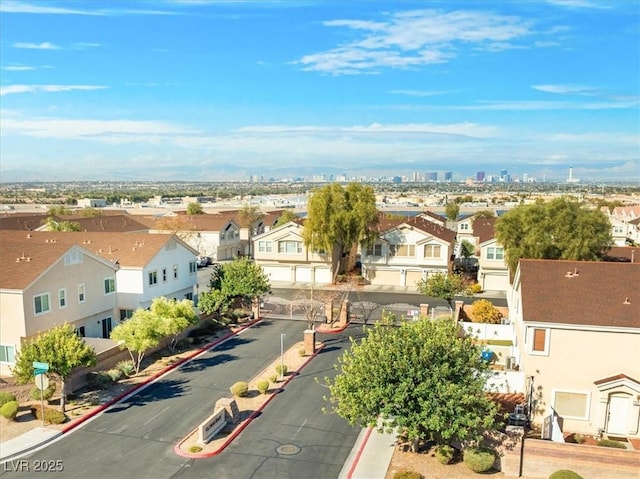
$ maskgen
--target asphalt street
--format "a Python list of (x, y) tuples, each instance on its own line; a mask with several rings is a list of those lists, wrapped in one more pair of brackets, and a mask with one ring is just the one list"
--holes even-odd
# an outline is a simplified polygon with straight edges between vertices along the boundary
[[(173, 478), (186, 474), (190, 477), (211, 477), (215, 468), (215, 459), (211, 459), (210, 465), (193, 467), (197, 461), (177, 456), (173, 451), (174, 445), (191, 431), (211, 412), (216, 401), (220, 398), (230, 396), (229, 388), (236, 380), (249, 380), (260, 372), (266, 365), (280, 355), (280, 336), (285, 333), (285, 349), (302, 339), (305, 322), (264, 319), (253, 327), (170, 373), (129, 399), (109, 409), (86, 424), (43, 449), (23, 458), (21, 463), (8, 462), (0, 470), (0, 477), (42, 477), (42, 470), (36, 469), (43, 464), (62, 465), (62, 471), (53, 473), (65, 478)], [(337, 354), (328, 350), (315, 366), (329, 368)], [(236, 471), (245, 466), (240, 456), (238, 462), (228, 458), (228, 468)], [(302, 413), (296, 411), (295, 403), (289, 403), (288, 408), (293, 421), (297, 421)], [(289, 386), (293, 389), (300, 387), (296, 382), (312, 383), (312, 378), (292, 381)], [(229, 477), (271, 477), (232, 473)], [(344, 460), (351, 446), (345, 438)], [(283, 397), (295, 397), (293, 393), (287, 392)], [(252, 433), (247, 428), (241, 437)], [(21, 465), (23, 470), (11, 471)], [(277, 403), (280, 398), (276, 398), (272, 403)]]

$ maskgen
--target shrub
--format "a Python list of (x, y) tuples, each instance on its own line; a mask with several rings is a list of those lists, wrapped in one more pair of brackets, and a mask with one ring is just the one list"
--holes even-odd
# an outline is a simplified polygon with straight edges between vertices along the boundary
[(132, 360), (124, 360), (122, 361), (121, 361), (116, 364), (116, 368), (121, 372), (123, 376), (130, 377), (134, 375), (135, 375), (135, 366)]
[(570, 470), (559, 470), (552, 473), (549, 477), (549, 479), (584, 479), (580, 475)]
[(435, 454), (436, 458), (440, 463), (445, 465), (451, 463), (453, 459), (454, 453), (454, 448), (448, 445), (443, 445), (438, 447), (437, 448)]
[(247, 395), (248, 391), (248, 383), (244, 381), (239, 381), (235, 383), (230, 387), (230, 389), (231, 393), (235, 396), (240, 397), (244, 397)]
[(104, 371), (96, 371), (88, 374), (87, 380), (90, 385), (102, 389), (106, 387), (113, 382), (110, 376)]
[(573, 436), (574, 439), (577, 444), (582, 444), (585, 442), (585, 438), (582, 434), (576, 433)]
[(269, 380), (273, 383), (277, 383), (278, 381), (279, 376), (276, 374), (275, 374), (271, 376), (270, 375)]
[(304, 357), (306, 356), (306, 352), (304, 348), (299, 348), (298, 350), (298, 354), (300, 357)]
[(16, 401), (16, 396), (13, 394), (4, 392), (0, 392), (0, 407), (6, 403), (14, 401)]
[(198, 453), (202, 451), (202, 447), (196, 445), (192, 445), (191, 447), (190, 445), (189, 452), (192, 453)]
[(463, 460), (466, 466), (471, 470), (477, 473), (485, 472), (491, 469), (495, 461), (495, 456), (492, 450), (480, 449), (468, 449), (464, 451)]
[(477, 294), (481, 292), (482, 291), (482, 287), (479, 283), (475, 283), (471, 285), (470, 285), (468, 289), (468, 292), (472, 294)]
[(597, 442), (597, 446), (613, 448), (626, 449), (626, 448), (625, 444), (619, 441), (612, 440), (608, 439), (602, 439)]
[(0, 408), (0, 415), (5, 418), (9, 420), (14, 420), (16, 416), (19, 409), (19, 405), (18, 401), (13, 400), (4, 403)]
[[(45, 423), (56, 424), (62, 424), (66, 419), (65, 414), (58, 410), (46, 407), (48, 408), (44, 408), (44, 417)], [(31, 406), (30, 410), (35, 417), (39, 420), (43, 419), (42, 418), (42, 409), (37, 406)]]
[(266, 394), (269, 389), (269, 381), (265, 379), (257, 381), (256, 386), (257, 390), (262, 394)]
[(472, 316), (472, 321), (478, 323), (482, 323), (499, 324), (503, 315), (489, 300), (482, 299), (473, 302), (471, 310)]
[(423, 476), (419, 473), (414, 471), (410, 471), (404, 470), (406, 471), (399, 471), (394, 474), (393, 479), (423, 479)]
[(112, 368), (105, 372), (110, 378), (112, 382), (117, 382), (123, 375), (122, 371), (120, 369), (116, 368)]
[(48, 387), (41, 392), (40, 388), (35, 387), (30, 390), (30, 396), (32, 400), (40, 401), (42, 399), (48, 402), (52, 398), (56, 390), (56, 384), (53, 382), (51, 382)]
[(288, 366), (285, 364), (278, 364), (275, 368), (276, 373), (280, 376), (282, 376), (282, 377), (286, 375), (288, 371)]

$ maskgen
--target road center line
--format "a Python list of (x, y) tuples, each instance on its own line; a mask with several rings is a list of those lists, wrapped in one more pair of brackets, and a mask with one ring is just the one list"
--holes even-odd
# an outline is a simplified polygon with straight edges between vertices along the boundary
[(309, 418), (305, 419), (301, 426), (299, 427), (292, 437), (292, 439), (294, 439), (296, 435), (300, 432), (303, 427), (304, 427), (308, 420), (308, 419)]
[(144, 425), (147, 425), (169, 409), (171, 407), (167, 406), (161, 411), (157, 414), (152, 417), (145, 422), (144, 421)]

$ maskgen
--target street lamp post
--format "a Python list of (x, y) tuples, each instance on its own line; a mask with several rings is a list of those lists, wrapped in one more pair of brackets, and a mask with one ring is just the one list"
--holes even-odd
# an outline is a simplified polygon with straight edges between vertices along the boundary
[(284, 357), (283, 359), (284, 351), (284, 342), (285, 334), (281, 333), (280, 337), (281, 353), (281, 361), (280, 376), (280, 380), (283, 380), (284, 376)]

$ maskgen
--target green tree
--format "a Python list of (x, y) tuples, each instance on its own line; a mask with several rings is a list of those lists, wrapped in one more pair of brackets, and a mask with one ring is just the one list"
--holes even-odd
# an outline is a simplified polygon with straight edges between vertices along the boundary
[(80, 212), (81, 216), (84, 217), (97, 217), (104, 216), (104, 212), (101, 210), (96, 208), (90, 207), (84, 207)]
[(448, 220), (452, 222), (456, 221), (458, 217), (460, 209), (459, 205), (455, 202), (450, 202), (446, 204), (445, 209), (445, 215)]
[(298, 220), (300, 217), (293, 212), (292, 210), (288, 209), (283, 211), (281, 215), (278, 218), (275, 224), (276, 228), (281, 226), (291, 221)]
[(218, 265), (211, 274), (210, 285), (210, 291), (201, 293), (198, 305), (199, 309), (208, 314), (214, 314), (220, 317), (235, 300), (240, 300), (245, 306), (249, 306), (253, 302), (271, 290), (269, 279), (264, 273), (262, 267), (248, 258), (237, 258), (230, 262)]
[(252, 244), (252, 238), (255, 233), (256, 224), (260, 222), (265, 216), (259, 207), (246, 204), (244, 204), (238, 214), (239, 221), (241, 226), (248, 229), (249, 235), (248, 234), (249, 250), (249, 256), (252, 256), (251, 246)]
[(461, 242), (460, 247), (460, 253), (463, 257), (465, 260), (465, 262), (468, 262), (468, 259), (472, 257), (474, 255), (475, 251), (475, 245), (466, 239)]
[(489, 209), (485, 209), (487, 210), (480, 210), (476, 212), (473, 216), (475, 217), (473, 218), (495, 218), (495, 215), (493, 211)]
[(429, 275), (426, 279), (419, 280), (417, 284), (417, 288), (419, 292), (428, 296), (439, 298), (447, 301), (451, 309), (453, 309), (453, 301), (454, 297), (466, 291), (468, 285), (464, 277), (460, 274), (451, 273), (437, 272)]
[(201, 204), (198, 202), (192, 202), (187, 205), (187, 215), (199, 215), (204, 214), (204, 211)]
[(489, 365), (481, 361), (481, 350), (470, 337), (458, 338), (458, 326), (449, 320), (422, 320), (394, 327), (380, 323), (366, 329), (366, 337), (359, 343), (352, 339), (352, 348), (344, 352), (336, 367), (338, 374), (333, 380), (324, 379), (330, 390), (329, 402), (332, 410), (353, 425), (374, 427), (381, 418), (384, 430), (396, 428), (401, 435), (415, 443), (420, 440), (431, 440), (442, 446), (458, 440), (464, 445), (479, 442), (484, 431), (493, 427), (498, 407), (483, 392)]
[(481, 323), (500, 324), (503, 315), (489, 300), (481, 299), (473, 302), (471, 310), (473, 322)]
[(337, 276), (341, 271), (343, 257), (348, 256), (358, 245), (369, 246), (375, 241), (376, 227), (378, 220), (378, 215), (375, 202), (375, 194), (372, 187), (356, 183), (350, 183), (345, 188), (335, 182), (314, 192), (309, 199), (307, 208), (308, 216), (304, 224), (303, 235), (305, 246), (313, 251), (323, 251), (330, 255), (332, 272), (332, 283), (335, 283)]
[(125, 321), (118, 324), (112, 331), (110, 337), (113, 340), (119, 342), (122, 349), (127, 349), (135, 366), (135, 374), (139, 373), (142, 361), (147, 350), (158, 345), (163, 337), (162, 324), (160, 317), (149, 310), (141, 309), (137, 309), (130, 318)]
[(168, 347), (171, 352), (175, 351), (175, 346), (177, 342), (177, 335), (183, 331), (191, 325), (199, 323), (199, 318), (195, 311), (192, 300), (184, 299), (180, 301), (167, 299), (166, 297), (158, 297), (153, 300), (151, 307), (151, 312), (160, 318), (160, 332), (165, 337), (169, 337)]
[(47, 210), (47, 215), (50, 216), (57, 216), (68, 215), (72, 214), (72, 213), (71, 209), (64, 205), (51, 205)]
[(558, 198), (548, 202), (539, 201), (530, 205), (521, 205), (500, 216), (496, 223), (496, 239), (504, 246), (506, 259), (510, 269), (514, 272), (520, 258), (579, 260), (599, 260), (612, 243), (611, 227), (606, 215), (600, 211), (585, 209), (577, 202), (568, 198)]
[(96, 354), (93, 348), (85, 343), (84, 339), (78, 336), (73, 326), (69, 324), (65, 324), (53, 328), (39, 335), (34, 339), (22, 346), (21, 350), (16, 357), (16, 362), (12, 371), (18, 382), (24, 384), (33, 379), (34, 375), (33, 361), (49, 363), (49, 374), (61, 383), (61, 399), (60, 403), (61, 411), (64, 412), (66, 407), (66, 389), (65, 384), (73, 369), (80, 366), (93, 366), (96, 362)]

